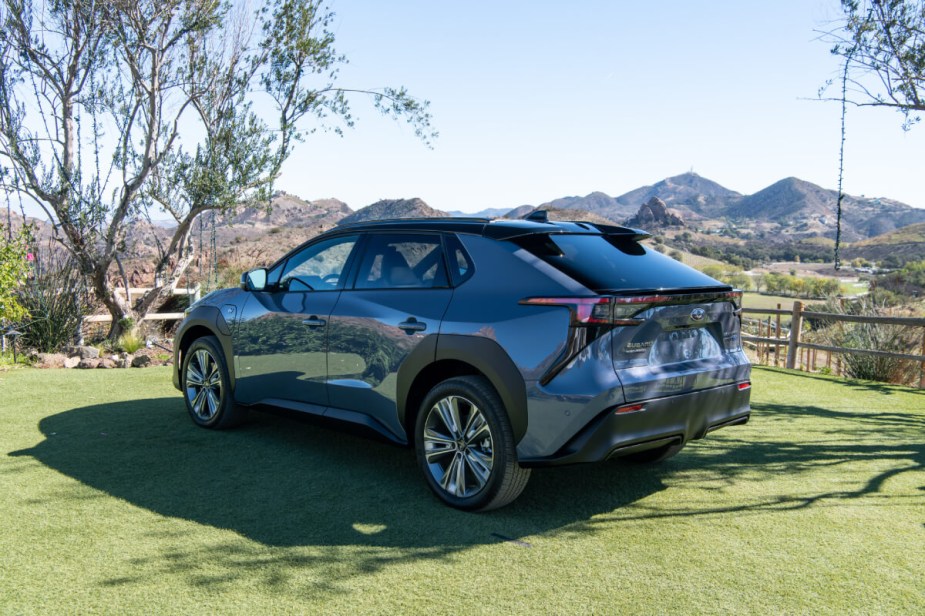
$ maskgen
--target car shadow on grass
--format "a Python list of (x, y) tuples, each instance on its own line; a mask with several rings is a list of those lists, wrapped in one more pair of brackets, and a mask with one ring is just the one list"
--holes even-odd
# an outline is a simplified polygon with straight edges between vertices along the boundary
[[(49, 416), (39, 423), (46, 440), (33, 447), (10, 455), (30, 457), (97, 490), (157, 514), (233, 532), (250, 540), (150, 526), (143, 532), (156, 539), (155, 555), (130, 557), (125, 575), (101, 581), (105, 586), (144, 584), (152, 568), (160, 574), (177, 576), (193, 586), (219, 588), (239, 580), (253, 580), (286, 593), (301, 579), (299, 592), (350, 593), (350, 580), (394, 565), (423, 560), (444, 561), (472, 547), (505, 544), (510, 550), (531, 549), (557, 537), (592, 534), (629, 523), (626, 531), (643, 532), (632, 522), (761, 514), (842, 502), (883, 506), (884, 484), (893, 477), (925, 469), (922, 416), (888, 411), (859, 413), (808, 406), (757, 404), (751, 425), (722, 431), (694, 444), (665, 465), (643, 466), (616, 463), (537, 470), (522, 497), (506, 508), (483, 514), (469, 514), (446, 507), (429, 493), (411, 451), (306, 422), (291, 414), (253, 413), (250, 421), (239, 429), (221, 432), (198, 429), (189, 420), (180, 397), (171, 397), (88, 406)], [(888, 497), (902, 506), (925, 503), (925, 493)], [(656, 495), (666, 489), (678, 489), (682, 497), (665, 499)], [(807, 477), (806, 487), (794, 492), (792, 478)], [(851, 469), (853, 482), (843, 481), (842, 469)]]
[(429, 492), (411, 451), (305, 421), (296, 414), (253, 412), (248, 423), (232, 431), (206, 431), (191, 424), (180, 397), (130, 401), (77, 408), (42, 419), (39, 426), (46, 439), (35, 447), (10, 454), (33, 457), (45, 465), (98, 490), (159, 514), (231, 530), (268, 546), (368, 546), (414, 548), (451, 548), (513, 540), (565, 526), (628, 505), (665, 488), (660, 469), (621, 465), (598, 465), (545, 470), (535, 473), (523, 496), (511, 506), (483, 514), (464, 513), (444, 506)]

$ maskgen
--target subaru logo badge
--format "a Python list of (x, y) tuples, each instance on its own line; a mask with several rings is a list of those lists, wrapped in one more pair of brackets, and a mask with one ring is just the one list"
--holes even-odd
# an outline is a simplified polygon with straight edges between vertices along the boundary
[(691, 320), (696, 321), (702, 321), (705, 315), (705, 310), (701, 308), (695, 308), (690, 315)]

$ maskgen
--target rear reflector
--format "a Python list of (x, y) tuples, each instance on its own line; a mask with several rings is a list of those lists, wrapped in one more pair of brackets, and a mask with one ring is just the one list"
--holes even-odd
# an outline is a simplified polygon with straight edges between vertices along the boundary
[(738, 390), (741, 391), (746, 390), (751, 388), (751, 383), (747, 381), (748, 382), (743, 382), (738, 384)]
[(618, 407), (615, 411), (615, 414), (621, 414), (641, 411), (645, 410), (645, 404), (631, 404)]

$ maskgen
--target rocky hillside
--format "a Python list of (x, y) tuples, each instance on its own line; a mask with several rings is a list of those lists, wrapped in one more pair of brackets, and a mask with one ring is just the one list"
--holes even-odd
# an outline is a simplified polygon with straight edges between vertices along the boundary
[[(782, 234), (804, 237), (819, 236), (834, 238), (837, 200), (837, 192), (791, 177), (780, 181), (752, 195), (745, 197), (727, 210), (726, 217), (746, 222), (768, 223), (778, 226)], [(891, 231), (902, 226), (925, 221), (925, 209), (917, 209), (893, 200), (863, 198), (846, 195), (843, 199), (842, 237), (846, 241), (857, 241)]]
[(343, 218), (339, 221), (340, 225), (369, 221), (396, 218), (419, 218), (450, 217), (449, 213), (434, 209), (429, 206), (422, 200), (418, 198), (406, 199), (381, 200), (369, 206), (360, 209), (350, 215)]
[(630, 207), (634, 213), (653, 198), (657, 198), (667, 206), (689, 214), (694, 214), (709, 218), (723, 215), (732, 206), (742, 199), (743, 195), (735, 191), (728, 189), (713, 181), (702, 177), (695, 173), (691, 172), (667, 178), (651, 186), (645, 186), (626, 193), (614, 199), (623, 206)]

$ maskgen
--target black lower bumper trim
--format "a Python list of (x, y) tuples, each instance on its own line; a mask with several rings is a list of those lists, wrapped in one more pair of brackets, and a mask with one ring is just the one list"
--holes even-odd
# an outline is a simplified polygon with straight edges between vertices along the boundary
[(590, 422), (552, 456), (520, 460), (521, 465), (529, 467), (553, 466), (597, 462), (620, 456), (673, 444), (681, 444), (700, 438), (717, 429), (747, 423), (750, 416), (750, 389), (739, 390), (736, 384), (692, 393), (645, 401), (645, 410), (621, 414), (609, 409)]

